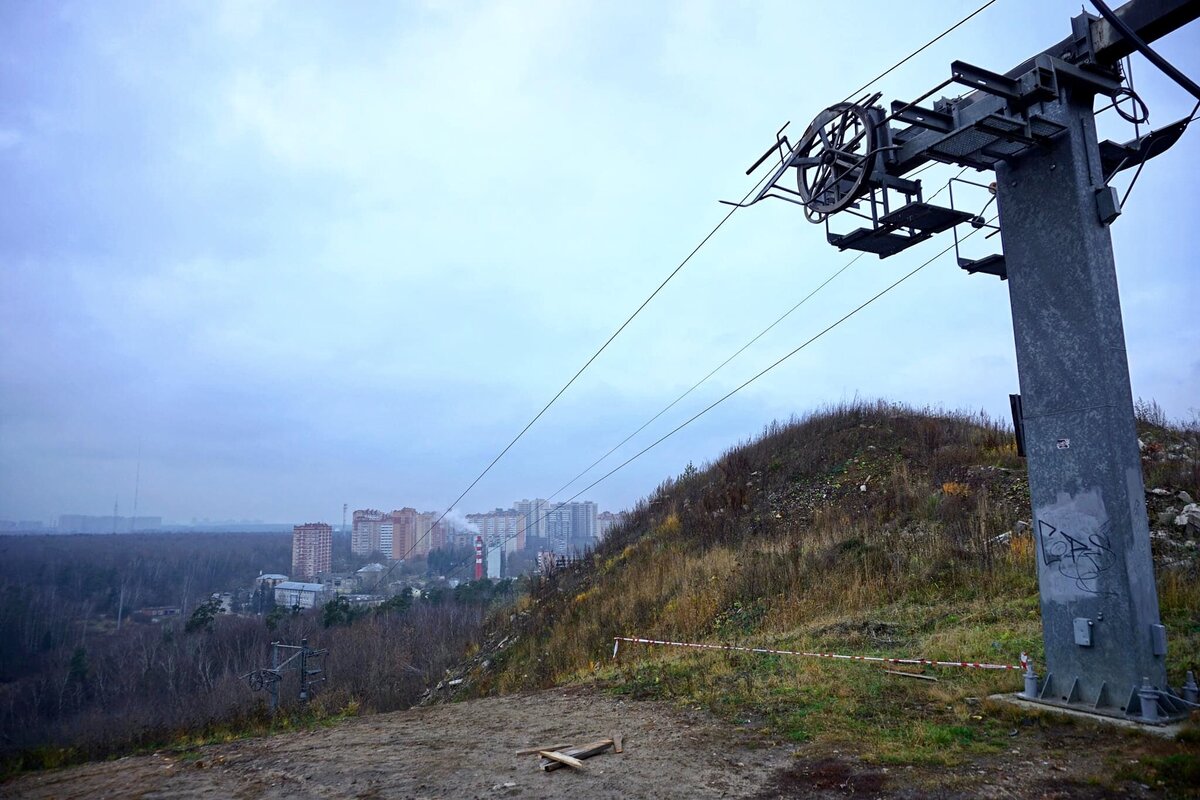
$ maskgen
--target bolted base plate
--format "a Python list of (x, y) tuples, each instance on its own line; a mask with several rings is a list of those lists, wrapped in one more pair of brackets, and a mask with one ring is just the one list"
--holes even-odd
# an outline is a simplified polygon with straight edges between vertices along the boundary
[(1009, 704), (1032, 711), (1055, 713), (1128, 729), (1141, 731), (1148, 734), (1170, 739), (1176, 738), (1184, 729), (1184, 720), (1177, 720), (1156, 724), (1148, 724), (1123, 715), (1116, 716), (1091, 710), (1086, 706), (1064, 704), (1030, 700), (1016, 693), (990, 695), (988, 699)]

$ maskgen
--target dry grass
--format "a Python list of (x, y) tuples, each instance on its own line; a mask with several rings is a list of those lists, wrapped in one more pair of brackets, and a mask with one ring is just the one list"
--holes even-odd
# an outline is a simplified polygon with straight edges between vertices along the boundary
[[(880, 403), (847, 405), (767, 429), (762, 438), (733, 449), (705, 468), (662, 485), (586, 564), (535, 583), (518, 643), (500, 657), (497, 671), (482, 679), (480, 689), (517, 690), (585, 679), (609, 682), (619, 691), (705, 706), (783, 739), (867, 742), (868, 755), (882, 761), (911, 759), (953, 763), (958, 754), (998, 747), (1003, 734), (977, 699), (993, 692), (1020, 688), (1014, 673), (966, 671), (933, 685), (891, 676), (863, 665), (757, 655), (627, 648), (619, 666), (608, 662), (614, 635), (772, 646), (787, 649), (1015, 663), (1023, 651), (1040, 660), (1041, 644), (1033, 541), (1027, 532), (1013, 532), (1017, 520), (1028, 519), (1029, 502), (1024, 470), (1004, 426), (980, 416), (915, 411)], [(1171, 673), (1194, 667), (1200, 650), (1200, 582), (1195, 559), (1160, 575), (1163, 617), (1172, 630)]]

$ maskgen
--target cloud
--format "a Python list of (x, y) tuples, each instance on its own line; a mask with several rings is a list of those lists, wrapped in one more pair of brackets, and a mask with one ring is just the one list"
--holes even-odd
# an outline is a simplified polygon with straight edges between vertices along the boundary
[[(455, 496), (728, 211), (715, 201), (739, 197), (750, 185), (742, 171), (789, 118), (796, 127), (878, 70), (906, 53), (908, 42), (927, 39), (928, 20), (959, 13), (934, 5), (900, 19), (831, 8), (832, 23), (856, 19), (854, 47), (813, 34), (796, 46), (795, 10), (787, 4), (484, 2), (361, 3), (352, 14), (337, 6), (260, 3), (70, 6), (62, 13), (21, 12), (0, 33), (12, 69), (0, 72), (8, 104), (0, 121), (0, 175), (14, 200), (0, 217), (0, 470), (21, 480), (0, 482), (0, 516), (31, 517), (112, 505), (140, 439), (153, 467), (145, 507), (168, 516), (315, 518), (346, 500), (433, 508)], [(766, 204), (736, 213), (463, 503), (478, 509), (553, 491), (724, 359), (848, 260), (790, 206)], [(701, 463), (767, 421), (844, 396), (865, 395), (1005, 410), (1014, 373), (1005, 286), (960, 273), (948, 259), (930, 268), (593, 492), (610, 508), (627, 504), (689, 460)], [(1146, 167), (1127, 213), (1115, 227), (1136, 393), (1159, 398), (1175, 415), (1198, 394), (1193, 324), (1185, 313), (1161, 313), (1194, 279), (1187, 259), (1195, 234), (1177, 223), (1196, 216), (1196, 196), (1178, 183), (1197, 163), (1188, 137)], [(620, 452), (628, 456), (762, 369), (933, 253), (922, 248), (887, 261), (866, 258)], [(911, 97), (945, 78), (950, 60), (963, 54), (997, 69), (1065, 24), (1071, 9), (1029, 3), (1015, 25), (966, 26), (888, 78), (889, 97)], [(1166, 120), (1171, 103), (1147, 74), (1145, 92)], [(952, 173), (940, 167), (921, 176), (930, 192)]]

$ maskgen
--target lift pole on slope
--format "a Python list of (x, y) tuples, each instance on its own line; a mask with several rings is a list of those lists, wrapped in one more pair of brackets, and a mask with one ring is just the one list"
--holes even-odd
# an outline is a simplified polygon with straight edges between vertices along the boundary
[[(1183, 716), (1185, 709), (1166, 683), (1167, 636), (1159, 615), (1130, 383), (1109, 226), (1121, 212), (1112, 176), (1162, 153), (1181, 137), (1189, 119), (1141, 135), (1147, 111), (1129, 84), (1119, 62), (1139, 47), (1108, 20), (1084, 13), (1071, 20), (1071, 35), (1002, 75), (956, 60), (948, 79), (912, 102), (895, 101), (886, 112), (877, 94), (821, 111), (794, 146), (782, 135), (749, 172), (778, 155), (774, 173), (751, 204), (769, 196), (801, 205), (808, 220), (825, 225), (828, 241), (835, 246), (889, 256), (964, 223), (977, 229), (991, 226), (980, 214), (924, 202), (920, 181), (907, 176), (931, 161), (993, 172), (1003, 252), (978, 259), (958, 258), (960, 268), (1008, 280), (1020, 386), (1021, 420), (1031, 493), (1046, 663), (1044, 679), (1027, 681), (1026, 698), (1155, 724)], [(1132, 0), (1114, 12), (1145, 45), (1200, 17), (1200, 2), (1184, 0)], [(1097, 95), (1111, 99), (1122, 117), (1137, 126), (1131, 142), (1097, 141), (1094, 106)], [(859, 217), (861, 227), (843, 234), (829, 228), (834, 215)], [(971, 93), (921, 104), (953, 83)]]
[[(308, 638), (303, 638), (299, 646), (272, 642), (272, 667), (255, 670), (240, 677), (255, 691), (267, 691), (269, 698), (269, 708), (272, 714), (276, 714), (280, 701), (280, 685), (286, 671), (294, 669), (299, 675), (298, 699), (304, 704), (309, 700), (316, 686), (324, 682), (324, 658), (328, 653), (328, 649), (314, 649), (308, 646)], [(285, 658), (284, 651), (293, 651), (291, 655)]]

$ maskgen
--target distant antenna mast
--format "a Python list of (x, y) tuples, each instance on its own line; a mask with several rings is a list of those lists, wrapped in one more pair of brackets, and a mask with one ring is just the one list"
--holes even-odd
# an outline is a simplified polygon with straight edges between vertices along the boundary
[(119, 495), (113, 499), (114, 501), (113, 518), (112, 529), (113, 535), (117, 533), (119, 503)]
[(140, 471), (141, 443), (139, 442), (138, 452), (135, 475), (135, 489), (133, 499), (133, 507), (130, 525), (130, 533), (136, 532), (136, 524), (140, 483)]

